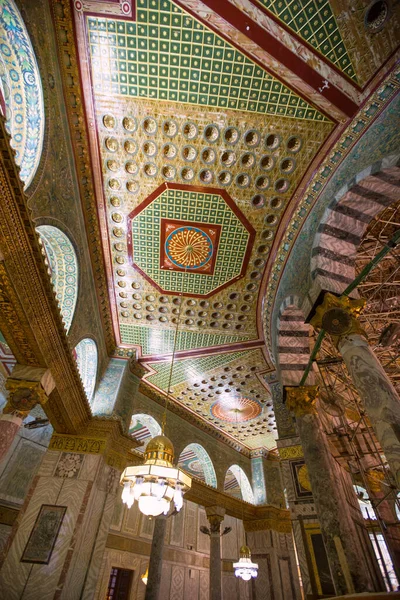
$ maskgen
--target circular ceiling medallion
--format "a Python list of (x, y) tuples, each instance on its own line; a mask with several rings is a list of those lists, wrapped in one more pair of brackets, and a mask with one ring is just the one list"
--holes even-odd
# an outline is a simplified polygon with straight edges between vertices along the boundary
[(253, 419), (260, 415), (262, 408), (259, 402), (248, 398), (239, 398), (237, 399), (231, 399), (228, 401), (223, 401), (215, 402), (211, 407), (211, 414), (220, 420), (232, 423), (242, 423)]
[(185, 269), (197, 269), (202, 267), (210, 261), (213, 251), (213, 245), (209, 236), (203, 231), (194, 227), (180, 227), (172, 232), (167, 238), (165, 244), (165, 251), (167, 256), (175, 266)]

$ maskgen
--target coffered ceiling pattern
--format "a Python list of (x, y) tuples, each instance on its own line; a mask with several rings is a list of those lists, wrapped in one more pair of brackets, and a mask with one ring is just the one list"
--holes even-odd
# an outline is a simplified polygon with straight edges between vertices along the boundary
[[(77, 19), (82, 68), (90, 126), (94, 132), (92, 149), (102, 187), (98, 196), (110, 297), (114, 307), (113, 319), (118, 341), (117, 356), (136, 356), (148, 370), (143, 381), (222, 433), (250, 449), (275, 447), (276, 429), (271, 394), (264, 376), (271, 369), (263, 350), (263, 335), (258, 311), (260, 286), (282, 218), (306, 173), (337, 124), (291, 87), (291, 81), (279, 79), (275, 63), (273, 69), (235, 45), (234, 36), (228, 37), (200, 14), (168, 0), (137, 0), (135, 5), (125, 1), (118, 12), (115, 3), (88, 1), (88, 14), (81, 7)], [(299, 10), (296, 2), (285, 3), (289, 12), (278, 2), (253, 1), (283, 23), (346, 76), (347, 86), (357, 79), (329, 3), (309, 1), (307, 11)], [(171, 378), (171, 355), (175, 347), (177, 353)]]

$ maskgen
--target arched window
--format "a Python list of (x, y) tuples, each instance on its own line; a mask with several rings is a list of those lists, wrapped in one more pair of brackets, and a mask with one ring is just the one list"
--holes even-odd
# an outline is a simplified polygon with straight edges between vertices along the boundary
[(2, 0), (0, 14), (0, 108), (6, 119), (6, 125), (11, 137), (11, 144), (16, 153), (15, 161), (20, 167), (20, 176), (26, 189), (32, 181), (40, 161), (42, 151), (44, 134), (44, 109), (43, 94), (40, 76), (32, 45), (22, 18), (13, 0)]
[(42, 243), (53, 285), (55, 289), (57, 298), (64, 321), (67, 332), (69, 331), (72, 321), (77, 300), (78, 290), (78, 266), (76, 254), (71, 242), (67, 236), (60, 230), (56, 227), (49, 225), (43, 225), (36, 228), (40, 235), (40, 239)]
[(363, 487), (357, 485), (353, 485), (357, 497), (362, 514), (365, 519), (376, 519), (376, 515), (369, 498), (367, 490)]
[(130, 427), (129, 430), (130, 435), (138, 441), (144, 442), (142, 446), (135, 449), (143, 453), (145, 449), (149, 440), (158, 435), (161, 435), (161, 428), (157, 421), (151, 416), (146, 414), (136, 414), (132, 416)]
[(224, 491), (230, 494), (240, 498), (250, 503), (254, 503), (254, 495), (248, 477), (240, 466), (233, 464), (227, 471), (224, 484)]
[(178, 464), (181, 468), (189, 473), (189, 474), (202, 480), (210, 486), (217, 487), (217, 479), (212, 461), (205, 449), (200, 445), (196, 443), (190, 443), (181, 453)]
[(79, 342), (75, 348), (77, 365), (79, 370), (84, 388), (89, 402), (91, 401), (94, 392), (96, 381), (98, 359), (98, 355), (96, 343), (91, 338), (85, 338)]

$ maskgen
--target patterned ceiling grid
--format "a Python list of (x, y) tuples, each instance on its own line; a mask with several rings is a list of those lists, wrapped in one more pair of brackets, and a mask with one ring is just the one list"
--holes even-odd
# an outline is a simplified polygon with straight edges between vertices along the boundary
[[(85, 18), (103, 182), (106, 223), (112, 266), (109, 273), (116, 299), (115, 321), (120, 334), (120, 355), (131, 355), (136, 347), (151, 372), (144, 378), (150, 386), (167, 393), (170, 370), (169, 356), (173, 350), (176, 325), (180, 314), (180, 325), (176, 347), (178, 351), (193, 351), (259, 339), (256, 310), (259, 286), (281, 216), (307, 168), (334, 127), (324, 115), (203, 24), (169, 1), (137, 0), (136, 21), (90, 15)], [(276, 429), (270, 392), (258, 377), (268, 369), (261, 350), (240, 350), (176, 359), (170, 392), (174, 400), (249, 448), (275, 447)]]
[(335, 65), (344, 73), (355, 81), (357, 80), (351, 60), (340, 32), (329, 0), (310, 0), (306, 3), (301, 0), (257, 0), (257, 2), (277, 17), (283, 23), (322, 54), (326, 58)]

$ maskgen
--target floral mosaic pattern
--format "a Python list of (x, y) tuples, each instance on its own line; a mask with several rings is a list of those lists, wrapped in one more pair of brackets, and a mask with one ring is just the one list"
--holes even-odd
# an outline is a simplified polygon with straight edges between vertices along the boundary
[(85, 338), (78, 343), (75, 349), (77, 365), (88, 400), (91, 401), (94, 392), (96, 380), (98, 357), (97, 347), (95, 342), (89, 338)]
[(6, 108), (6, 118), (7, 128), (12, 138), (11, 143), (16, 152), (15, 159), (20, 168), (20, 176), (26, 187), (31, 183), (40, 162), (43, 143), (45, 121), (43, 95), (39, 71), (31, 43), (26, 29), (20, 14), (13, 0), (0, 0), (0, 93), (3, 97)]
[(72, 453), (62, 453), (62, 454), (58, 462), (55, 474), (57, 477), (66, 478), (77, 478), (82, 465), (84, 456), (80, 454)]
[(67, 332), (69, 331), (72, 321), (76, 305), (78, 293), (78, 266), (76, 254), (72, 244), (68, 237), (60, 230), (54, 226), (46, 225), (36, 227), (44, 248), (46, 258), (52, 281), (63, 318)]

